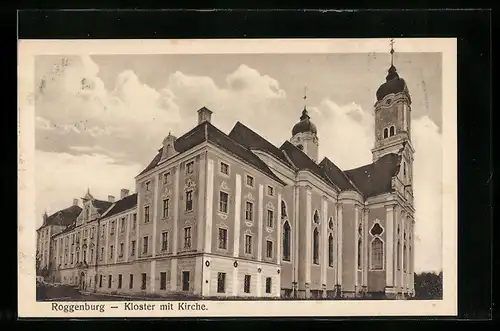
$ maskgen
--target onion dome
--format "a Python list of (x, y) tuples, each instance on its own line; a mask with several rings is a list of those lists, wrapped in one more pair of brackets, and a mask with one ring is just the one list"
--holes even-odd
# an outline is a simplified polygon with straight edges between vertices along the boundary
[(376, 93), (377, 100), (379, 101), (383, 99), (386, 95), (400, 93), (402, 92), (405, 93), (409, 100), (411, 100), (408, 89), (406, 83), (404, 79), (400, 78), (394, 65), (391, 65), (388, 71), (388, 75), (386, 77), (386, 82), (379, 87)]
[(310, 118), (306, 109), (306, 108), (302, 111), (302, 115), (300, 118), (300, 122), (299, 122), (293, 127), (292, 131), (292, 135), (295, 135), (299, 133), (309, 132), (315, 134), (317, 134), (317, 129), (315, 125), (310, 121)]

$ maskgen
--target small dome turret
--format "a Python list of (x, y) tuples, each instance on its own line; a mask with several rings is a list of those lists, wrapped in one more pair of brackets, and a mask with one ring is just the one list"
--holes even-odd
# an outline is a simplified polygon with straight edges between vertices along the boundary
[(317, 129), (315, 125), (311, 121), (306, 108), (302, 111), (302, 115), (300, 118), (300, 122), (299, 122), (294, 126), (292, 130), (292, 134), (293, 136), (299, 133), (309, 132), (315, 134), (317, 134)]

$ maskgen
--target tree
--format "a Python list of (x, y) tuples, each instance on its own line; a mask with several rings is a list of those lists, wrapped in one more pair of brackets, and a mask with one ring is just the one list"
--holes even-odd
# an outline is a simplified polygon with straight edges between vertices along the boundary
[(441, 300), (442, 298), (443, 289), (442, 278), (442, 271), (438, 274), (431, 272), (425, 272), (418, 274), (415, 273), (414, 279), (415, 281), (415, 299), (426, 300)]
[(37, 276), (41, 276), (42, 271), (41, 266), (41, 261), (38, 253), (37, 252), (36, 259), (36, 274)]

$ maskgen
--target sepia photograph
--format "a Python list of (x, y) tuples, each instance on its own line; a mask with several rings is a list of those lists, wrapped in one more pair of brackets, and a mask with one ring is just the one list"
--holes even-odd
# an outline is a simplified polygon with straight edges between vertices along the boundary
[[(217, 316), (237, 314), (288, 316), (294, 313), (350, 316), (379, 310), (379, 314), (453, 314), (456, 310), (456, 65), (455, 39), (394, 39), (229, 40), (27, 41), (20, 44), (19, 99), (20, 179), (19, 249), (21, 254), (19, 294), (31, 314), (107, 314), (152, 316)], [(244, 312), (251, 303), (256, 312)]]

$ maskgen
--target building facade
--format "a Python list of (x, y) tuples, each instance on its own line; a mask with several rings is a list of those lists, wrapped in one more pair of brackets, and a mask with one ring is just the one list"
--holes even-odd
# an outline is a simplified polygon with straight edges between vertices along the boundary
[(413, 148), (411, 140), (411, 99), (405, 82), (391, 64), (385, 83), (378, 88), (375, 106), (375, 145), (372, 151), (373, 162), (362, 167), (341, 171), (328, 157), (318, 161), (320, 144), (317, 130), (305, 108), (288, 141), (277, 147), (239, 121), (227, 135), (211, 124), (212, 111), (204, 107), (198, 111), (198, 124), (179, 138), (169, 134), (151, 162), (136, 178), (136, 193), (131, 195), (124, 189), (118, 202), (111, 196), (105, 201), (95, 199), (89, 192), (82, 200), (83, 207), (72, 223), (57, 229), (44, 224), (39, 230), (39, 250), (43, 261), (52, 260), (55, 266), (52, 276), (55, 281), (77, 285), (90, 291), (127, 294), (164, 296), (181, 293), (205, 297), (277, 297), (300, 298), (369, 297), (404, 298), (414, 296), (414, 259)]

